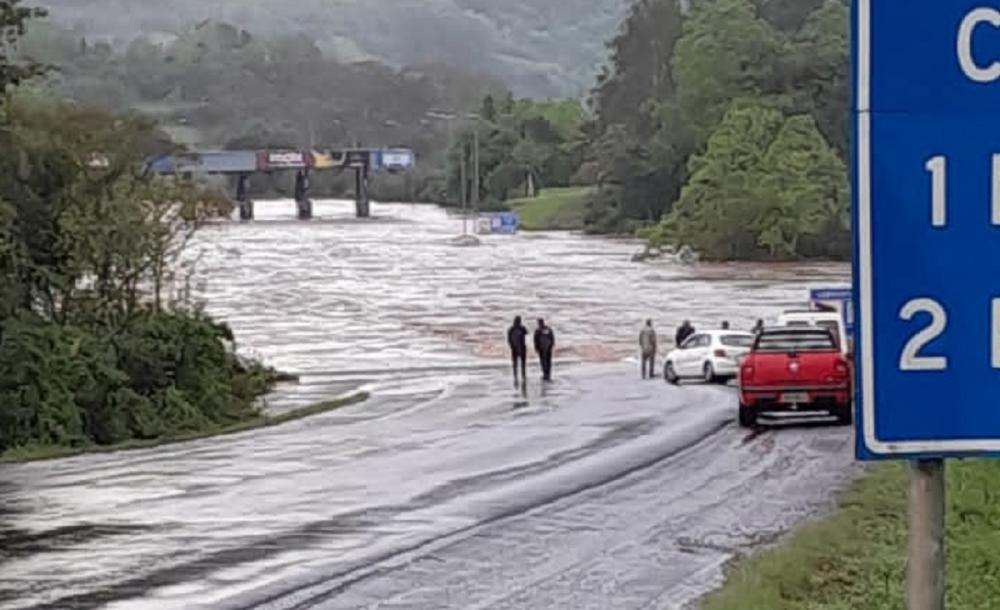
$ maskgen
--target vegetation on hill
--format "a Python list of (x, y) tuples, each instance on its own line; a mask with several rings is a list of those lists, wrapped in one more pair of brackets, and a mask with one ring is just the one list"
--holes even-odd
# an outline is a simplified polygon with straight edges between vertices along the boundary
[[(21, 55), (55, 68), (42, 89), (58, 98), (116, 113), (136, 111), (157, 121), (159, 126), (181, 144), (204, 148), (242, 148), (330, 146), (409, 146), (419, 155), (421, 171), (406, 185), (388, 181), (398, 192), (376, 193), (380, 197), (437, 199), (445, 189), (442, 170), (449, 128), (448, 122), (433, 118), (436, 110), (468, 111), (477, 108), (485, 92), (504, 93), (504, 87), (489, 79), (434, 65), (398, 69), (374, 62), (343, 64), (326, 57), (314, 41), (301, 34), (259, 38), (225, 23), (204, 22), (165, 42), (143, 36), (117, 47), (47, 23), (34, 24), (20, 47)], [(345, 177), (341, 182), (326, 173), (317, 175), (312, 183), (316, 193), (338, 195), (354, 185)], [(255, 194), (282, 194), (291, 186), (287, 175), (274, 178), (259, 177), (252, 182)]]
[(193, 186), (148, 175), (142, 161), (147, 155), (170, 150), (169, 142), (142, 119), (110, 115), (103, 111), (40, 100), (23, 83), (43, 70), (11, 52), (21, 33), (37, 13), (22, 6), (20, 0), (0, 0), (0, 132), (0, 452), (39, 446), (72, 447), (114, 444), (133, 439), (153, 439), (228, 426), (259, 417), (256, 401), (272, 384), (275, 374), (257, 363), (241, 360), (226, 346), (234, 340), (229, 330), (188, 305), (178, 287), (179, 255), (202, 221), (229, 208), (226, 201)]
[(486, 74), (510, 84), (517, 95), (540, 98), (581, 96), (586, 90), (604, 57), (603, 43), (619, 21), (625, 7), (624, 0), (372, 0), (299, 0), (293, 3), (276, 0), (173, 0), (166, 2), (148, 0), (41, 0), (64, 27), (76, 28), (81, 36), (127, 42), (138, 33), (165, 40), (203, 20), (224, 21), (266, 37), (301, 34), (315, 41), (327, 56), (342, 63), (375, 61), (397, 67), (426, 64), (446, 65), (473, 74)]

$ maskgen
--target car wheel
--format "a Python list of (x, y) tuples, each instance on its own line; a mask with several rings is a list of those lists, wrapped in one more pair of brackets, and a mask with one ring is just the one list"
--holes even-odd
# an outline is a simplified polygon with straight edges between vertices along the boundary
[(837, 419), (838, 424), (844, 426), (849, 426), (853, 424), (853, 409), (851, 403), (837, 406), (834, 411), (834, 414)]
[(671, 362), (667, 362), (664, 367), (664, 377), (666, 382), (673, 385), (677, 385), (679, 380), (673, 365)]
[(756, 411), (740, 403), (739, 408), (739, 426), (745, 428), (755, 428), (757, 424), (757, 415)]
[(705, 362), (703, 369), (703, 378), (706, 383), (715, 383), (719, 380), (715, 372), (714, 367), (711, 362)]

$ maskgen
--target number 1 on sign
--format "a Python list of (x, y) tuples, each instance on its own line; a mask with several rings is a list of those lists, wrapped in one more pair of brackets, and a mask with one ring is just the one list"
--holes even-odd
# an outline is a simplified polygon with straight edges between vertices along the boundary
[(946, 167), (947, 163), (945, 157), (940, 155), (930, 158), (925, 165), (926, 169), (931, 173), (932, 186), (931, 190), (932, 214), (932, 218), (931, 223), (933, 227), (942, 227), (946, 226), (947, 219), (946, 198)]
[[(931, 225), (936, 228), (944, 228), (947, 224), (947, 160), (942, 154), (929, 158), (924, 167), (931, 175)], [(994, 154), (992, 158), (991, 179), (991, 223), (996, 226), (1000, 226), (1000, 154)]]

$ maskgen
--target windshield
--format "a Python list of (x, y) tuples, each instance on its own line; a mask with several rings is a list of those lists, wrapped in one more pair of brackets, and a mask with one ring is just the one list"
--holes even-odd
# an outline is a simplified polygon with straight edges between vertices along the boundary
[(743, 335), (723, 335), (720, 339), (720, 341), (723, 345), (731, 347), (737, 347), (750, 348), (753, 343), (754, 337)]
[(764, 333), (758, 338), (755, 351), (762, 352), (778, 352), (782, 353), (793, 352), (817, 352), (836, 351), (836, 344), (828, 331), (817, 331), (813, 332), (794, 330)]

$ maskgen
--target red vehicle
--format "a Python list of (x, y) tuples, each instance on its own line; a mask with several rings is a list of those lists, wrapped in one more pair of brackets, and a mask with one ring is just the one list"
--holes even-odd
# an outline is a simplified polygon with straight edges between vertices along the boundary
[(740, 404), (739, 422), (742, 427), (754, 427), (760, 415), (766, 413), (780, 413), (809, 415), (819, 413), (833, 415), (843, 426), (852, 423), (852, 381), (850, 365), (841, 352), (833, 335), (827, 328), (802, 326), (766, 329), (758, 335), (750, 353), (741, 364), (739, 387)]

